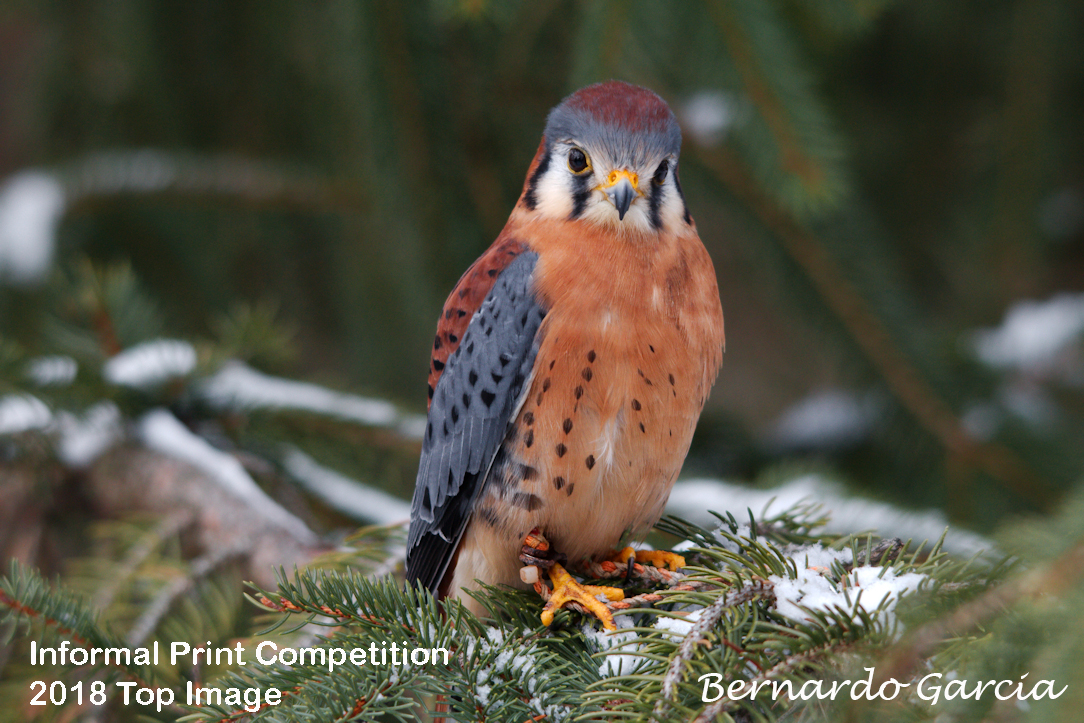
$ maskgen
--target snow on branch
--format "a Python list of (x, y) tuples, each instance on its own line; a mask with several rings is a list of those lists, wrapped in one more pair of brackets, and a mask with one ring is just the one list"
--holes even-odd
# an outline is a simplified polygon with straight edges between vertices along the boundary
[(52, 174), (36, 170), (27, 170), (14, 175), (0, 185), (0, 279), (18, 285), (32, 285), (42, 282), (50, 271), (56, 242), (56, 231), (66, 206), (66, 194), (63, 186)]
[(202, 438), (192, 432), (167, 410), (158, 409), (148, 412), (138, 423), (138, 436), (148, 448), (184, 461), (195, 467), (217, 482), (235, 497), (246, 503), (247, 507), (270, 523), (284, 529), (300, 542), (310, 544), (315, 542), (316, 536), (301, 520), (287, 511), (263, 492), (235, 457), (213, 447)]
[(173, 379), (188, 376), (196, 366), (197, 354), (192, 345), (185, 341), (166, 339), (156, 339), (125, 349), (108, 360), (103, 367), (102, 372), (104, 379), (111, 384), (141, 389), (149, 389)]
[(368, 486), (321, 465), (296, 447), (289, 447), (283, 459), (283, 465), (286, 471), (310, 492), (333, 508), (354, 519), (377, 524), (392, 524), (406, 522), (410, 515), (410, 503)]
[(221, 408), (232, 408), (246, 411), (261, 408), (302, 410), (330, 416), (370, 426), (389, 428), (410, 439), (420, 439), (424, 430), (425, 418), (418, 415), (403, 415), (389, 402), (334, 391), (318, 385), (263, 374), (240, 362), (229, 362), (217, 373), (202, 383), (200, 393), (208, 403)]
[(1084, 336), (1084, 294), (1060, 294), (1046, 301), (1023, 301), (1016, 304), (1007, 312), (1001, 326), (994, 329), (982, 329), (971, 334), (970, 342), (978, 358), (987, 365), (996, 369), (1010, 369), (1039, 374), (1047, 373), (1054, 367), (1065, 350)]
[(12, 435), (49, 426), (53, 420), (53, 416), (47, 405), (36, 397), (25, 394), (12, 394), (0, 397), (0, 435)]
[[(832, 534), (848, 534), (866, 530), (875, 531), (882, 537), (895, 537), (917, 541), (938, 539), (950, 525), (942, 512), (928, 510), (920, 512), (906, 511), (888, 504), (849, 496), (841, 486), (817, 475), (803, 475), (773, 489), (756, 489), (715, 480), (700, 479), (680, 481), (674, 485), (666, 511), (701, 525), (716, 521), (707, 510), (725, 513), (729, 511), (738, 519), (747, 518), (750, 508), (760, 519), (789, 510), (799, 505), (815, 504), (831, 516), (822, 532)], [(955, 528), (949, 530), (943, 546), (946, 551), (967, 557), (983, 552), (995, 552), (994, 543), (979, 535)]]

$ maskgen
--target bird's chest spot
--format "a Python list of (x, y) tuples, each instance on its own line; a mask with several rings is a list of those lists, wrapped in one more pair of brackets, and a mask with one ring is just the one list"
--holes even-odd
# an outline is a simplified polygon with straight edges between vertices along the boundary
[(691, 388), (691, 361), (677, 332), (661, 323), (630, 324), (626, 316), (607, 308), (594, 315), (588, 313), (562, 324), (551, 325), (538, 354), (538, 365), (519, 417), (519, 455), (548, 473), (553, 489), (572, 496), (578, 486), (598, 484), (599, 479), (616, 474), (613, 484), (672, 467), (676, 456), (683, 456), (696, 410), (688, 402), (694, 395), (681, 394), (684, 378), (686, 390)]

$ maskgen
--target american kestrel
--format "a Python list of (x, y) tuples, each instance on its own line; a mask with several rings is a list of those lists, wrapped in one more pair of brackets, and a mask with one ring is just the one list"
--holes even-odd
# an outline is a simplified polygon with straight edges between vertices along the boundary
[[(720, 367), (724, 343), (723, 315), (713, 265), (687, 209), (677, 175), (681, 135), (677, 121), (666, 103), (650, 90), (612, 80), (581, 89), (552, 109), (518, 201), (497, 241), (464, 273), (445, 304), (434, 342), (429, 381), (429, 409), (414, 497), (406, 558), (407, 578), (441, 597), (456, 596), (477, 613), (481, 606), (463, 593), (481, 582), (521, 587), (519, 553), (528, 532), (537, 528), (570, 563), (600, 558), (625, 539), (645, 534), (660, 516), (688, 450), (696, 422)], [(561, 601), (575, 583), (558, 564), (550, 572)]]

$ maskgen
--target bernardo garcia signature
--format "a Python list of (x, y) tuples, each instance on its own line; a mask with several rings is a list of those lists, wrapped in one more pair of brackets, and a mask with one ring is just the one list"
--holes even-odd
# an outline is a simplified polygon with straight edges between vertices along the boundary
[(807, 680), (796, 689), (792, 680), (750, 682), (742, 680), (733, 680), (724, 688), (721, 673), (706, 673), (697, 680), (703, 683), (702, 702), (715, 702), (725, 696), (732, 700), (753, 699), (766, 690), (773, 701), (785, 695), (790, 701), (820, 699), (836, 700), (837, 695), (848, 694), (852, 700), (895, 700), (899, 695), (914, 686), (914, 695), (934, 706), (941, 700), (968, 699), (981, 699), (983, 695), (991, 695), (1002, 701), (1014, 699), (1021, 701), (1031, 700), (1056, 699), (1066, 692), (1068, 685), (1056, 690), (1056, 681), (1041, 679), (1029, 688), (1026, 673), (1017, 680), (993, 680), (972, 682), (954, 678), (944, 683), (945, 674), (931, 673), (914, 683), (902, 683), (891, 677), (874, 690), (875, 667), (866, 667), (867, 677), (858, 681), (846, 680), (829, 682), (821, 680)]

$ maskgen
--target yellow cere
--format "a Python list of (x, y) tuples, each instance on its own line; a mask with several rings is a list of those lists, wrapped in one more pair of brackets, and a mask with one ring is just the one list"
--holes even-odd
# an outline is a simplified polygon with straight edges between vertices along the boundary
[(638, 189), (638, 176), (636, 173), (621, 169), (611, 171), (607, 178), (607, 183), (605, 187), (609, 188), (615, 185), (623, 178), (625, 178), (629, 180), (634, 189)]

